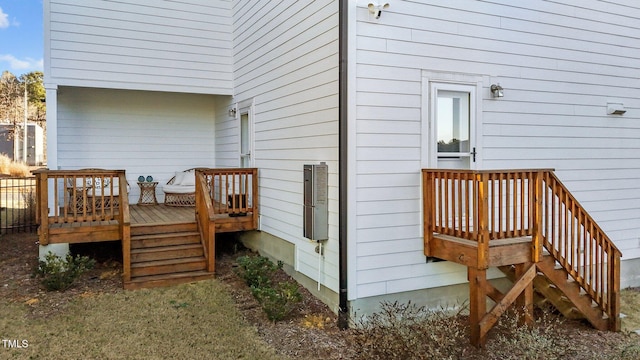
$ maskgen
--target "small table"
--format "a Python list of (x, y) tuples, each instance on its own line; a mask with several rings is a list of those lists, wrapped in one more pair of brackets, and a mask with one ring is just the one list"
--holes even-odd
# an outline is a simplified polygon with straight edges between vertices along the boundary
[(155, 191), (157, 186), (158, 182), (137, 182), (140, 189), (140, 195), (137, 205), (158, 205)]

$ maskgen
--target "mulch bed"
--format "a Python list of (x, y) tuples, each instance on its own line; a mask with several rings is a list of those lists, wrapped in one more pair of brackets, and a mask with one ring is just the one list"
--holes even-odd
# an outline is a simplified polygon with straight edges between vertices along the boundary
[[(224, 284), (231, 295), (245, 320), (254, 326), (261, 337), (281, 354), (291, 358), (304, 359), (350, 359), (357, 358), (358, 349), (354, 346), (350, 330), (344, 331), (337, 328), (337, 317), (327, 306), (302, 287), (303, 300), (299, 305), (297, 311), (288, 319), (275, 323), (269, 321), (247, 286), (234, 272), (235, 259), (242, 254), (246, 254), (248, 250), (234, 251), (239, 245), (223, 246), (233, 240), (219, 241), (216, 267), (218, 280)], [(103, 293), (112, 293), (125, 291), (122, 287), (120, 254), (119, 243), (90, 244), (82, 246), (75, 246), (72, 250), (96, 258), (96, 267), (80, 278), (75, 286), (64, 292), (46, 292), (32, 275), (37, 263), (38, 248), (37, 237), (33, 234), (12, 234), (0, 236), (0, 297), (13, 302), (30, 304), (28, 316), (45, 318), (63, 311), (73, 298), (80, 297), (88, 297)], [(567, 336), (581, 335), (575, 340), (587, 347), (591, 346), (604, 350), (612, 344), (619, 343), (621, 334), (595, 331), (583, 323), (567, 321), (563, 326)], [(468, 344), (468, 339), (461, 339), (460, 346), (468, 349), (469, 358), (486, 358)], [(278, 274), (282, 280), (290, 279), (283, 271)]]

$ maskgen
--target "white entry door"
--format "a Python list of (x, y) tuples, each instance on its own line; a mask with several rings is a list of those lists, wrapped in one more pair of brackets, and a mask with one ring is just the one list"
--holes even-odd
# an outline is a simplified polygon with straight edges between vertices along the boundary
[(476, 157), (475, 130), (475, 86), (452, 84), (442, 84), (434, 83), (431, 87), (431, 95), (430, 99), (431, 105), (431, 147), (432, 151), (431, 166), (448, 169), (471, 169), (475, 168)]

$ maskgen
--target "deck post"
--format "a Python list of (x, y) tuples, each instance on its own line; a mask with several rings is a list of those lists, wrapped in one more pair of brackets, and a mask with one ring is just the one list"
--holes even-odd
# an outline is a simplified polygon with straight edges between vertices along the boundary
[[(126, 186), (121, 186), (119, 204), (119, 228), (122, 245), (123, 267), (123, 282), (126, 283), (131, 281), (131, 230), (128, 195)], [(126, 176), (123, 170), (118, 176), (119, 184), (127, 184)]]
[(205, 250), (207, 251), (207, 271), (215, 274), (215, 245), (216, 241), (215, 236), (216, 238), (215, 223), (211, 221), (207, 223), (208, 229), (208, 237), (207, 242), (208, 244)]
[(532, 211), (533, 226), (532, 233), (532, 262), (536, 263), (540, 261), (542, 257), (542, 248), (543, 248), (541, 232), (543, 228), (542, 221), (543, 191), (542, 184), (543, 172), (539, 171), (532, 173), (534, 179), (531, 179), (533, 191), (533, 198), (532, 196), (533, 203), (531, 207)]
[(488, 269), (489, 245), (489, 237), (488, 221), (489, 213), (488, 204), (489, 182), (489, 173), (481, 173), (476, 177), (476, 181), (479, 181), (478, 188), (478, 202), (477, 206), (478, 210), (478, 218), (477, 241), (478, 245), (477, 250), (478, 251), (477, 258), (477, 269)]
[(253, 229), (259, 229), (259, 196), (258, 171), (257, 167), (252, 170), (252, 177), (251, 181), (252, 189), (251, 198), (251, 202), (253, 217)]
[(41, 172), (35, 172), (37, 185), (38, 206), (37, 208), (38, 212), (37, 217), (39, 228), (39, 244), (44, 246), (49, 244), (49, 211), (48, 178), (46, 170)]
[(423, 219), (423, 233), (424, 251), (424, 255), (428, 257), (431, 256), (430, 243), (433, 237), (433, 210), (435, 206), (435, 202), (433, 200), (433, 194), (434, 190), (433, 186), (433, 174), (423, 170), (422, 173), (423, 195), (423, 210), (424, 214)]
[(608, 296), (610, 304), (609, 329), (612, 331), (621, 331), (620, 308), (620, 261), (621, 255), (617, 249), (610, 249), (608, 276), (609, 280), (608, 285)]
[[(524, 288), (521, 294), (517, 297), (516, 302), (517, 310), (520, 314), (518, 322), (520, 326), (525, 325), (529, 326), (533, 325), (533, 294), (534, 290), (533, 285), (533, 281), (530, 281)], [(515, 275), (517, 279), (521, 279), (532, 264), (530, 263), (523, 263), (521, 264), (515, 264)]]
[(470, 335), (471, 344), (477, 347), (482, 347), (486, 341), (486, 332), (483, 334), (480, 322), (485, 316), (487, 312), (486, 295), (486, 289), (485, 285), (486, 281), (486, 269), (477, 269), (473, 267), (468, 267), (469, 288), (470, 294), (469, 298), (470, 318)]

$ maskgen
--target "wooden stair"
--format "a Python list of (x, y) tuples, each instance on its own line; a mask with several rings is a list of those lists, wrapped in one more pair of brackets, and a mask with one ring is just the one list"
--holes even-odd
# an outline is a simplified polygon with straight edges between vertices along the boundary
[[(468, 269), (470, 309), (471, 343), (476, 346), (484, 346), (488, 331), (496, 324), (498, 319), (512, 304), (524, 310), (519, 322), (526, 324), (532, 324), (535, 293), (539, 294), (537, 302), (548, 301), (568, 317), (584, 316), (596, 329), (620, 331), (620, 261), (622, 253), (551, 169), (481, 170), (423, 169), (424, 254), (465, 265)], [(503, 294), (486, 280), (488, 267), (498, 267), (512, 279), (513, 287)], [(523, 247), (511, 242), (512, 239), (529, 239)], [(487, 312), (487, 296), (496, 304)], [(494, 246), (496, 241), (509, 243), (500, 247)]]
[[(552, 306), (567, 318), (572, 319), (582, 319), (584, 317), (568, 298), (542, 273), (538, 271), (537, 276), (533, 279), (534, 293), (533, 301), (538, 308), (544, 308), (548, 306)], [(516, 278), (515, 270), (514, 266), (500, 266), (499, 268), (506, 276), (510, 281), (515, 282)]]
[(196, 223), (182, 223), (138, 226), (131, 229), (131, 281), (124, 283), (125, 289), (133, 289), (166, 286), (214, 278), (214, 273), (207, 271), (207, 264)]
[[(601, 310), (597, 306), (590, 296), (575, 282), (564, 268), (557, 266), (554, 258), (549, 255), (545, 255), (540, 262), (536, 263), (537, 270), (537, 274), (533, 281), (534, 289), (536, 293), (534, 297), (534, 301), (537, 306), (541, 308), (547, 304), (551, 305), (569, 319), (585, 319), (591, 323), (594, 327), (600, 330), (606, 330), (610, 328), (606, 314)], [(514, 266), (502, 266), (498, 268), (512, 281), (516, 279)]]
[(544, 256), (542, 260), (536, 264), (538, 269), (565, 297), (568, 301), (572, 303), (576, 310), (580, 313), (597, 329), (602, 330), (606, 330), (610, 329), (610, 325), (608, 317), (605, 312), (601, 310), (593, 300), (592, 296), (586, 293), (578, 283), (572, 279), (564, 268), (560, 267), (556, 267), (556, 260), (551, 256)]

